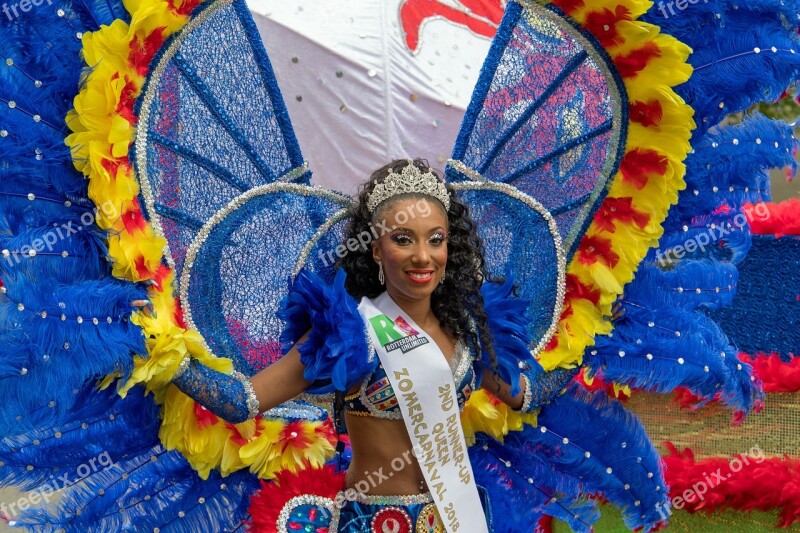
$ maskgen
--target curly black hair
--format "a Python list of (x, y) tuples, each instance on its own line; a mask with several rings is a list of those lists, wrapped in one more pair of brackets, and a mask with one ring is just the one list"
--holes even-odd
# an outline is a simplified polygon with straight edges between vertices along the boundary
[[(450, 207), (447, 214), (449, 228), (447, 242), (448, 261), (444, 282), (436, 287), (431, 297), (431, 307), (435, 316), (455, 338), (464, 338), (468, 345), (477, 353), (482, 349), (489, 357), (492, 370), (497, 373), (497, 362), (480, 289), (483, 281), (489, 279), (484, 260), (482, 240), (477, 233), (476, 225), (470, 216), (468, 207), (458, 199), (451, 185), (444, 183), (450, 197)], [(368, 181), (363, 185), (350, 209), (346, 241), (367, 234), (376, 235), (375, 229), (383, 220), (379, 217), (393, 201), (404, 199), (429, 199), (430, 197), (414, 193), (401, 194), (381, 204), (372, 215), (367, 208), (367, 199), (374, 188), (388, 176), (390, 169), (395, 173), (400, 173), (408, 164), (414, 164), (421, 172), (432, 172), (443, 182), (441, 174), (432, 168), (422, 159), (393, 161), (373, 173)], [(370, 245), (362, 244), (355, 252), (351, 251), (337, 261), (336, 268), (344, 268), (347, 274), (345, 289), (357, 300), (364, 296), (374, 298), (386, 289), (378, 280), (378, 266), (373, 258)], [(474, 318), (475, 327), (470, 326)]]

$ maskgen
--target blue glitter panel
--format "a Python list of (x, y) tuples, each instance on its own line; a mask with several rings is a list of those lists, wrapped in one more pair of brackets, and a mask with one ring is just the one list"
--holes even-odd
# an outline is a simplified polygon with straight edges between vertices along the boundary
[(346, 197), (309, 188), (310, 179), (266, 52), (244, 1), (222, 0), (204, 4), (181, 31), (171, 37), (155, 57), (136, 109), (140, 121), (131, 156), (141, 184), (140, 205), (156, 231), (167, 240), (166, 262), (176, 270), (176, 283), (188, 326), (199, 330), (214, 355), (231, 358), (241, 373), (252, 374), (280, 357), (278, 338), (283, 325), (275, 316), (282, 295), (286, 293), (288, 281), (302, 263), (326, 279), (332, 279), (333, 264), (328, 264), (318, 248), (334, 249), (343, 232), (343, 222), (329, 219), (349, 202)]
[(487, 190), (460, 190), (459, 197), (469, 205), (471, 215), (475, 221), (484, 244), (487, 268), (492, 275), (503, 277), (512, 272), (521, 297), (529, 301), (529, 333), (533, 339), (541, 339), (550, 325), (555, 311), (557, 285), (557, 253), (555, 243), (541, 214), (524, 204), (519, 200), (500, 192)]
[(752, 247), (746, 258), (739, 266), (739, 276), (736, 294), (730, 306), (715, 310), (707, 310), (707, 314), (717, 321), (739, 350), (754, 355), (760, 352), (777, 353), (785, 360), (800, 353), (800, 279), (797, 274), (800, 263), (800, 237), (794, 236), (775, 237), (771, 235), (754, 235)]
[[(556, 217), (569, 261), (594, 212), (605, 197), (610, 180), (617, 171), (626, 140), (627, 103), (623, 85), (602, 48), (591, 35), (577, 29), (567, 18), (551, 9), (532, 2), (522, 5), (510, 2), (483, 68), (452, 156), (485, 179), (510, 184), (539, 201)], [(481, 178), (462, 174), (450, 166), (447, 177), (452, 181)]]
[[(244, 368), (242, 372), (251, 374), (280, 358), (279, 336), (284, 324), (276, 316), (282, 296), (286, 294), (289, 280), (304, 263), (325, 278), (331, 277), (333, 265), (326, 266), (312, 247), (317, 230), (332, 216), (347, 206), (347, 198), (306, 186), (278, 183), (254, 190), (257, 194), (231, 209), (222, 212), (218, 222), (205, 234), (201, 232), (194, 245), (197, 253), (187, 261), (181, 286), (185, 291), (182, 300), (187, 317), (204, 337), (216, 356), (229, 357)], [(342, 240), (344, 220), (331, 228), (316, 246), (321, 248)]]

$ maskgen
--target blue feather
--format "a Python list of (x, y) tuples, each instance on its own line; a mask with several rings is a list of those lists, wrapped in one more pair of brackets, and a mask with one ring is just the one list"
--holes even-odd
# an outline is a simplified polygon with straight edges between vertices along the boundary
[(717, 308), (731, 303), (737, 275), (735, 265), (705, 260), (694, 260), (678, 264), (674, 270), (666, 271), (647, 265), (641, 267), (635, 282), (629, 285), (622, 303), (624, 314), (616, 320), (613, 335), (598, 337), (586, 360), (593, 372), (600, 372), (605, 379), (664, 394), (680, 386), (686, 387), (702, 398), (701, 405), (717, 396), (726, 404), (739, 411), (748, 412), (763, 395), (751, 378), (751, 366), (738, 363), (735, 350), (717, 324), (700, 311), (705, 308)]
[(576, 531), (587, 531), (600, 516), (593, 502), (587, 500), (581, 495), (582, 481), (568, 473), (558, 471), (542, 458), (538, 445), (512, 435), (502, 444), (480, 432), (476, 437), (476, 443), (469, 448), (470, 459), (477, 484), (486, 490), (495, 523), (502, 524), (502, 532), (529, 532), (531, 525), (543, 514), (556, 517), (566, 522)]
[(144, 296), (143, 289), (111, 278), (99, 281), (85, 281), (71, 285), (30, 284), (28, 280), (11, 277), (6, 296), (0, 303), (0, 359), (4, 362), (0, 370), (0, 390), (4, 399), (4, 409), (0, 410), (0, 436), (24, 429), (29, 420), (36, 425), (36, 416), (28, 417), (28, 413), (53, 401), (56, 407), (54, 412), (65, 413), (72, 407), (73, 391), (112, 373), (128, 374), (133, 366), (132, 354), (145, 354), (144, 339), (140, 329), (127, 321), (130, 310), (130, 301)]
[(58, 485), (61, 489), (66, 482), (59, 483), (57, 478), (62, 478), (65, 472), (73, 474), (78, 467), (103, 454), (112, 462), (149, 448), (158, 442), (158, 431), (160, 426), (159, 407), (150, 397), (145, 397), (142, 389), (134, 389), (124, 400), (110, 390), (100, 391), (91, 385), (80, 389), (73, 396), (68, 416), (55, 416), (52, 412), (56, 406), (45, 405), (42, 411), (47, 412), (38, 426), (24, 433), (5, 437), (0, 442), (0, 474), (4, 485), (16, 484), (26, 489), (35, 489), (45, 485)]
[(690, 79), (675, 89), (694, 109), (698, 127), (694, 133), (694, 139), (699, 138), (710, 128), (716, 125), (728, 114), (744, 110), (756, 102), (775, 100), (800, 74), (800, 50), (797, 33), (799, 19), (796, 1), (710, 0), (689, 5), (687, 9), (669, 14), (672, 2), (656, 2), (644, 18), (690, 46), (694, 50), (689, 59), (695, 70)]
[[(528, 347), (531, 343), (527, 330), (530, 320), (527, 312), (528, 302), (513, 295), (514, 284), (513, 275), (509, 274), (502, 284), (488, 281), (482, 284), (481, 291), (483, 305), (497, 360), (499, 377), (506, 383), (511, 385), (511, 394), (515, 396), (519, 393), (520, 362), (530, 365), (536, 364)], [(488, 353), (483, 350), (480, 364), (486, 368), (492, 368)], [(480, 379), (483, 373), (478, 373)]]
[(658, 509), (667, 502), (667, 487), (664, 480), (659, 456), (638, 419), (618, 403), (603, 393), (589, 393), (574, 383), (560, 396), (540, 410), (537, 428), (527, 427), (523, 432), (510, 432), (505, 445), (513, 448), (523, 441), (535, 446), (538, 451), (558, 473), (567, 472), (581, 480), (583, 494), (600, 493), (623, 512), (625, 523), (631, 529), (642, 527), (647, 531), (664, 519)]
[(54, 512), (42, 509), (24, 513), (16, 520), (17, 524), (38, 531), (54, 531), (62, 528), (69, 532), (135, 531), (160, 529), (164, 531), (230, 531), (241, 528), (246, 518), (250, 495), (257, 489), (257, 478), (246, 471), (237, 472), (224, 479), (216, 472), (211, 472), (208, 480), (202, 480), (178, 452), (165, 450), (160, 445), (156, 445), (132, 458), (119, 461), (84, 478), (78, 483), (70, 487)]
[(301, 360), (305, 367), (304, 377), (310, 381), (317, 381), (319, 385), (311, 388), (314, 393), (347, 390), (377, 367), (377, 357), (370, 353), (363, 320), (358, 311), (358, 303), (347, 293), (345, 286), (346, 272), (341, 268), (336, 274), (332, 285), (328, 285), (312, 272), (304, 270), (297, 275), (288, 294), (281, 303), (278, 316), (287, 323), (281, 335), (284, 354), (307, 332), (311, 332), (305, 342), (299, 346)]

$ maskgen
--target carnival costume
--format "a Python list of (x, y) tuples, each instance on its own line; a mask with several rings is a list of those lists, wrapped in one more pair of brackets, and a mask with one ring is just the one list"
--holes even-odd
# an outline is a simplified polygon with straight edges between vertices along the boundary
[[(381, 503), (365, 499), (336, 504), (343, 473), (335, 471), (337, 434), (326, 409), (298, 400), (259, 415), (247, 377), (275, 361), (306, 331), (313, 331), (299, 350), (318, 403), (361, 382), (358, 398), (346, 397), (344, 408), (383, 417), (395, 412), (360, 312), (325, 253), (342, 245), (349, 197), (312, 186), (267, 56), (243, 0), (54, 1), (52, 6), (0, 21), (0, 179), (0, 280), (1, 478), (28, 490), (64, 489), (59, 505), (16, 512), (8, 523), (37, 530), (237, 530), (247, 521), (259, 530), (380, 531), (383, 523), (408, 531), (437, 527), (435, 514), (426, 498)], [(458, 348), (474, 369), (456, 367), (463, 432), (489, 527), (499, 532), (530, 531), (544, 514), (566, 520), (575, 530), (587, 530), (596, 518), (596, 494), (622, 509), (628, 527), (650, 529), (662, 520), (667, 491), (657, 453), (637, 420), (609, 395), (572, 383), (561, 394), (562, 379), (583, 364), (582, 379), (662, 392), (685, 386), (703, 402), (717, 398), (743, 414), (759, 403), (759, 384), (703, 308), (724, 305), (735, 288), (735, 266), (749, 247), (746, 231), (711, 248), (657, 258), (654, 244), (666, 249), (711, 225), (727, 225), (746, 203), (768, 196), (763, 169), (788, 163), (796, 142), (787, 126), (758, 117), (715, 129), (724, 115), (777, 95), (798, 76), (798, 2), (704, 1), (670, 19), (640, 0), (560, 0), (552, 4), (509, 1), (446, 169), (446, 179), (469, 208), (483, 239), (488, 270), (508, 283), (485, 282), (482, 292), (503, 380), (516, 388), (525, 379), (530, 413), (516, 413), (475, 387), (487, 358), (479, 347)], [(132, 300), (150, 299), (152, 314), (131, 308)], [(110, 466), (82, 473), (102, 453)], [(625, 314), (611, 311), (618, 298)]]

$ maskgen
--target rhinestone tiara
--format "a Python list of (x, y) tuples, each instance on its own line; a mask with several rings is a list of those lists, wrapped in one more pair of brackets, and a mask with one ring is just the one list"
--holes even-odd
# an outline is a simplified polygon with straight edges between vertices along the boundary
[(377, 184), (367, 199), (368, 212), (373, 213), (382, 202), (390, 198), (401, 194), (414, 193), (430, 196), (440, 201), (448, 211), (450, 206), (450, 198), (446, 187), (431, 170), (421, 171), (411, 160), (399, 174), (390, 169), (387, 176), (382, 183)]

